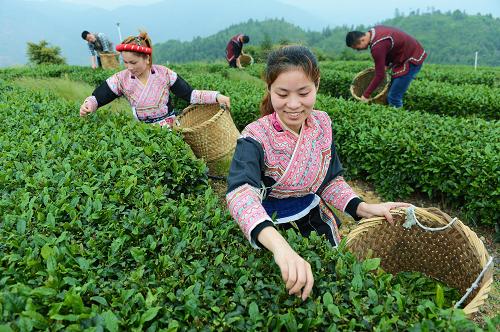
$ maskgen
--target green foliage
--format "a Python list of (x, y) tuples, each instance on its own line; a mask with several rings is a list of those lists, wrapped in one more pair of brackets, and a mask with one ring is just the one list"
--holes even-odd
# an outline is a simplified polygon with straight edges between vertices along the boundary
[(463, 212), (463, 219), (471, 223), (481, 223), (494, 225), (500, 217), (499, 211), (500, 147), (497, 140), (500, 135), (500, 124), (497, 120), (489, 122), (478, 118), (463, 119), (389, 108), (377, 105), (369, 105), (320, 96), (318, 100), (319, 108), (329, 113), (332, 119), (337, 148), (349, 176), (370, 181), (387, 199), (403, 199), (415, 192), (426, 193), (430, 198), (442, 201)]
[[(500, 93), (500, 88), (492, 87), (484, 85), (462, 83), (461, 86), (435, 80), (421, 79), (418, 75), (416, 80), (412, 82), (404, 98), (404, 108), (411, 110), (416, 110), (452, 116), (475, 117), (494, 120), (500, 120), (500, 101), (498, 97)], [(341, 97), (345, 99), (352, 98), (350, 88), (352, 81), (356, 75), (357, 71), (343, 71), (344, 64), (342, 61), (339, 65), (326, 63), (322, 65), (320, 92), (336, 97)], [(465, 71), (459, 70), (454, 73), (450, 71), (445, 75), (448, 77), (455, 77), (456, 81)], [(470, 79), (472, 80), (477, 76), (469, 75)], [(356, 64), (352, 67), (356, 68), (361, 65)]]
[(66, 64), (65, 60), (60, 54), (60, 47), (54, 46), (50, 47), (47, 41), (41, 40), (38, 44), (29, 42), (27, 44), (27, 54), (30, 62), (37, 65), (46, 64)]
[[(49, 90), (61, 98), (81, 104), (86, 98), (92, 94), (92, 87), (88, 84), (84, 82), (71, 80), (67, 78), (38, 78), (24, 77), (15, 80), (13, 84), (30, 89)], [(109, 109), (115, 112), (122, 112), (126, 111), (130, 112), (130, 105), (126, 99), (122, 97), (116, 100), (112, 103), (104, 106), (104, 109)]]
[(272, 49), (264, 49), (260, 46), (247, 46), (244, 51), (252, 56), (254, 60), (254, 64), (257, 63), (266, 63), (268, 55)]
[(404, 107), (411, 110), (425, 110), (428, 112), (446, 115), (469, 117), (474, 116), (492, 120), (500, 120), (500, 100), (498, 97), (500, 94), (500, 88), (491, 88), (486, 86), (476, 85), (469, 85), (463, 84), (458, 86), (443, 82), (417, 80), (410, 85), (404, 100)]
[[(43, 74), (93, 82), (100, 81), (101, 73), (70, 67), (49, 67), (38, 73), (27, 69), (0, 72), (0, 147), (2, 151), (0, 162), (0, 324), (0, 330), (105, 330), (114, 331), (259, 330), (288, 331), (343, 330), (480, 331), (461, 311), (449, 308), (457, 299), (456, 292), (419, 275), (409, 274), (393, 277), (380, 269), (378, 258), (359, 262), (342, 246), (334, 251), (325, 239), (314, 234), (306, 239), (291, 229), (283, 236), (312, 265), (315, 281), (311, 298), (304, 302), (287, 294), (270, 252), (253, 250), (207, 184), (206, 167), (174, 132), (135, 122), (125, 115), (102, 110), (85, 118), (78, 117), (79, 103), (64, 100), (54, 94), (28, 90), (12, 85), (9, 79), (23, 72), (33, 76)], [(366, 159), (360, 162), (360, 169), (370, 162), (389, 171), (411, 169), (417, 173), (425, 166), (440, 167), (441, 150), (430, 151), (437, 159), (426, 164), (415, 151), (409, 151), (395, 168), (386, 165), (383, 156), (402, 155), (406, 136), (415, 137), (406, 127), (398, 132), (398, 119), (417, 127), (426, 117), (441, 118), (435, 115), (424, 115), (414, 120), (392, 111), (371, 106), (355, 104), (321, 96), (318, 103), (332, 115), (336, 131), (340, 131), (339, 145), (348, 147), (340, 154), (353, 158), (362, 153)], [(250, 73), (233, 71), (221, 64), (192, 64), (175, 68), (193, 87), (218, 90), (232, 97), (232, 116), (243, 126), (258, 116), (258, 104), (266, 88), (254, 78), (260, 68)], [(447, 139), (445, 128), (432, 137), (439, 125), (447, 126), (449, 119), (444, 117), (436, 127), (418, 127), (418, 133), (427, 139), (430, 147)], [(470, 129), (489, 140), (486, 121), (457, 121), (450, 123), (464, 135)], [(396, 144), (392, 151), (388, 134), (375, 136), (377, 127), (387, 126)], [(368, 153), (380, 138), (386, 138), (385, 155), (378, 150)], [(475, 144), (479, 141), (475, 136), (461, 136)], [(495, 176), (494, 172), (479, 165), (478, 170)]]
[[(497, 35), (500, 28), (500, 18), (495, 18), (490, 15), (467, 15), (460, 12), (452, 12), (442, 13), (437, 10), (427, 13), (411, 12), (408, 16), (398, 12), (395, 18), (383, 21), (381, 24), (397, 27), (410, 34), (422, 43), (429, 55), (426, 63), (453, 64), (474, 65), (474, 52), (479, 51), (478, 66), (500, 66), (500, 45), (497, 39), (490, 37)], [(250, 20), (244, 23), (234, 25), (214, 35), (204, 38), (196, 37), (192, 41), (184, 42), (173, 40), (155, 45), (154, 58), (161, 62), (167, 62), (212, 61), (218, 59), (224, 59), (224, 50), (230, 38), (237, 33), (244, 32), (250, 36), (250, 46), (260, 45), (266, 40), (266, 36), (270, 36), (273, 44), (292, 43), (303, 44), (318, 50), (328, 58), (347, 60), (372, 60), (369, 51), (357, 52), (345, 46), (345, 34), (352, 30), (366, 31), (372, 26), (340, 26), (332, 28), (325, 28), (322, 32), (312, 31), (306, 31), (283, 20), (271, 19), (263, 21)]]
[(269, 34), (267, 33), (264, 34), (264, 39), (262, 40), (260, 44), (260, 48), (263, 50), (267, 50), (268, 51), (272, 50), (273, 46), (273, 43), (271, 38)]
[(0, 69), (0, 77), (8, 80), (10, 79), (31, 77), (36, 78), (63, 78), (72, 80), (85, 82), (94, 87), (98, 86), (118, 70), (94, 70), (88, 67), (57, 65), (42, 65), (35, 67), (20, 67), (16, 68)]
[(486, 67), (481, 67), (473, 71), (471, 66), (447, 66), (443, 65), (425, 64), (422, 68), (418, 75), (418, 78), (431, 81), (445, 82), (456, 85), (465, 85), (469, 84), (478, 85), (482, 85), (490, 87), (500, 87), (500, 68)]

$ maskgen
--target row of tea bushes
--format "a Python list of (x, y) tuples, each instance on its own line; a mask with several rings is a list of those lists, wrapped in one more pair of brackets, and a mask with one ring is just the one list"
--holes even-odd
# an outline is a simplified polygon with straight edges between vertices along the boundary
[[(490, 88), (485, 86), (466, 84), (459, 86), (447, 83), (424, 80), (418, 80), (412, 83), (404, 99), (406, 109), (453, 116), (475, 116), (492, 120), (500, 120), (500, 101), (497, 97), (500, 93), (500, 88)], [(53, 66), (28, 67), (0, 70), (0, 77), (11, 79), (17, 77), (26, 76), (39, 78), (52, 77), (65, 77), (73, 80), (86, 82), (93, 86), (97, 86), (114, 72), (109, 70), (93, 70), (87, 67), (53, 65)], [(218, 63), (214, 64), (201, 64), (196, 63), (173, 66), (174, 70), (179, 71), (182, 75), (196, 89), (200, 83), (191, 81), (191, 77), (204, 77), (209, 81), (218, 83), (209, 85), (212, 88), (238, 98), (247, 94), (240, 94), (240, 86), (244, 85), (243, 89), (247, 90), (255, 86), (252, 82), (237, 82), (235, 89), (229, 89), (233, 83), (230, 75), (237, 72)], [(352, 98), (349, 90), (354, 76), (353, 73), (339, 70), (329, 70), (330, 66), (326, 66), (322, 73), (320, 87), (320, 92), (329, 95), (346, 99)], [(251, 117), (246, 116), (242, 121), (237, 120), (237, 124), (240, 129), (244, 126), (243, 122)], [(264, 67), (256, 65), (254, 75)], [(178, 108), (182, 108), (187, 105), (181, 101)], [(236, 90), (231, 94), (227, 93)]]
[[(403, 199), (415, 191), (425, 193), (431, 198), (445, 202), (454, 207), (462, 209), (467, 219), (479, 223), (493, 224), (498, 217), (498, 193), (500, 175), (499, 164), (500, 146), (497, 141), (500, 136), (500, 124), (496, 121), (486, 121), (481, 119), (449, 117), (419, 112), (411, 112), (374, 105), (366, 105), (350, 101), (344, 101), (319, 94), (317, 108), (331, 113), (337, 142), (349, 176), (366, 180), (375, 184), (379, 192), (387, 195), (388, 199)], [(232, 116), (240, 129), (259, 116), (259, 103), (264, 93), (258, 85), (252, 88), (251, 84), (229, 81), (217, 75), (199, 75), (193, 74), (188, 78), (199, 86), (214, 89), (218, 87), (231, 96), (233, 105)]]
[(347, 169), (347, 174), (352, 177), (364, 179), (374, 184), (377, 191), (385, 195), (389, 199), (401, 199), (416, 191), (425, 193), (433, 199), (443, 201), (450, 205), (463, 211), (468, 221), (494, 225), (500, 217), (499, 194), (500, 166), (500, 123), (496, 121), (489, 122), (481, 119), (466, 119), (440, 116), (426, 113), (414, 112), (374, 105), (362, 105), (358, 103), (324, 96), (319, 96), (319, 108), (330, 113), (341, 159)]
[(95, 70), (90, 67), (59, 65), (43, 65), (41, 66), (29, 66), (13, 68), (0, 69), (0, 78), (7, 80), (10, 80), (23, 77), (42, 78), (66, 78), (72, 80), (85, 82), (93, 86), (98, 86), (114, 73), (119, 70)]
[[(490, 120), (500, 120), (500, 88), (491, 88), (486, 86), (465, 84), (460, 86), (442, 82), (436, 82), (424, 80), (417, 80), (411, 84), (404, 98), (404, 109), (415, 110), (450, 116), (467, 117), (469, 116), (478, 117)], [(332, 70), (326, 70), (322, 72), (320, 87), (320, 92), (327, 94), (333, 97), (352, 98), (350, 91), (350, 86), (355, 75), (351, 73), (347, 72)]]
[(500, 88), (491, 88), (478, 85), (465, 84), (460, 86), (442, 82), (436, 82), (421, 80), (411, 84), (404, 99), (404, 108), (411, 110), (419, 110), (437, 114), (462, 117), (475, 116), (489, 120), (500, 120), (500, 92)]
[[(481, 67), (474, 71), (473, 66), (440, 65), (424, 63), (423, 67), (417, 76), (418, 80), (434, 81), (439, 82), (445, 82), (450, 84), (461, 85), (467, 84), (480, 85), (491, 87), (500, 87), (500, 70), (495, 67)], [(358, 73), (368, 68), (374, 68), (374, 61), (331, 61), (327, 62), (320, 62), (321, 71), (340, 71), (350, 73), (353, 77)]]
[(304, 302), (288, 295), (270, 253), (252, 249), (207, 184), (204, 164), (194, 159), (188, 148), (175, 133), (135, 122), (126, 116), (102, 110), (85, 118), (79, 118), (77, 104), (62, 100), (50, 94), (17, 88), (0, 80), (0, 145), (2, 150), (0, 186), (0, 331), (48, 330), (53, 331), (116, 331), (267, 330), (282, 331), (333, 330), (356, 331), (362, 330), (455, 331), (481, 330), (464, 317), (463, 311), (448, 309), (457, 298), (453, 291), (417, 276), (410, 276), (403, 280), (381, 272), (378, 259), (359, 262), (342, 248), (338, 251), (332, 249), (325, 239), (314, 236), (305, 240), (291, 230), (285, 235), (293, 247), (311, 263), (316, 281), (311, 298)]
[(491, 87), (500, 87), (500, 72), (497, 68), (485, 67), (475, 71), (472, 67), (450, 66), (424, 64), (421, 71), (418, 75), (418, 80), (424, 80), (442, 82), (458, 85), (470, 84), (473, 85), (481, 85)]
[[(427, 193), (431, 197), (445, 201), (452, 206), (462, 206), (469, 217), (480, 222), (491, 223), (495, 220), (495, 211), (487, 207), (495, 207), (498, 195), (498, 169), (494, 155), (498, 150), (498, 122), (488, 123), (479, 119), (465, 119), (435, 116), (416, 112), (407, 113), (406, 111), (377, 106), (369, 106), (351, 102), (344, 102), (330, 98), (324, 98), (328, 102), (318, 103), (320, 109), (338, 108), (339, 103), (345, 109), (355, 114), (361, 113), (354, 122), (350, 117), (332, 118), (339, 133), (337, 139), (341, 147), (357, 138), (351, 135), (344, 138), (340, 133), (348, 128), (357, 127), (356, 132), (372, 129), (373, 121), (382, 122), (387, 118), (388, 122), (407, 128), (403, 138), (411, 137), (411, 141), (420, 137), (419, 142), (426, 138), (414, 150), (415, 156), (402, 160), (402, 166), (408, 173), (398, 174), (399, 164), (394, 164), (391, 169), (381, 168), (375, 162), (372, 167), (367, 166), (363, 174), (369, 174), (373, 170), (382, 180), (387, 171), (394, 178), (378, 190), (391, 196), (403, 199), (414, 190)], [(196, 65), (191, 65), (188, 72), (181, 66), (176, 70), (196, 88), (219, 90), (232, 98), (232, 117), (240, 130), (259, 116), (259, 105), (265, 91), (263, 85), (250, 81), (236, 81), (229, 78), (226, 70), (219, 73), (210, 73), (206, 70), (196, 70)], [(396, 155), (381, 153), (375, 158), (382, 165), (390, 164)], [(361, 154), (355, 149), (341, 152), (344, 162)], [(348, 175), (358, 177), (357, 163), (349, 163)], [(370, 144), (377, 145), (379, 137), (371, 139), (362, 154), (372, 152)], [(174, 99), (179, 110), (186, 106), (182, 101)], [(423, 176), (409, 169), (425, 169)], [(394, 140), (394, 146), (406, 141), (399, 138)], [(386, 141), (390, 139), (391, 130), (384, 133), (387, 137)], [(322, 79), (322, 85), (328, 84), (328, 79)], [(410, 149), (414, 144), (410, 142), (405, 149)], [(444, 173), (447, 181), (441, 181)], [(376, 127), (384, 128), (380, 122)], [(389, 183), (398, 183), (397, 187)], [(377, 176), (371, 173), (372, 179)]]

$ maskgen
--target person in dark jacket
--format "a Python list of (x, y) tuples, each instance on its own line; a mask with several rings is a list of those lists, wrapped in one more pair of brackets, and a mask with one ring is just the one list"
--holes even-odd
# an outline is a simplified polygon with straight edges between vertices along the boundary
[(403, 106), (403, 96), (408, 89), (410, 84), (420, 70), (427, 54), (423, 47), (415, 38), (404, 32), (396, 28), (381, 25), (371, 28), (368, 32), (352, 31), (347, 33), (346, 38), (346, 45), (357, 50), (364, 50), (369, 47), (375, 63), (375, 76), (363, 94), (361, 99), (365, 102), (369, 100), (371, 94), (383, 80), (386, 68), (391, 68), (391, 84), (387, 99), (388, 104), (398, 108)]
[(242, 68), (240, 61), (240, 55), (244, 54), (243, 51), (243, 44), (249, 43), (249, 36), (242, 34), (237, 35), (233, 36), (226, 46), (226, 59), (228, 62), (230, 67), (237, 68)]

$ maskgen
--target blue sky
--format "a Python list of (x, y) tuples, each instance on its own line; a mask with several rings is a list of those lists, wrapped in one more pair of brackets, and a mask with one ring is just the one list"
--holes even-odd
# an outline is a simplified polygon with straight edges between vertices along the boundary
[[(321, 18), (343, 24), (371, 24), (385, 19), (394, 17), (396, 7), (402, 12), (407, 14), (412, 10), (420, 9), (421, 12), (429, 11), (431, 7), (437, 10), (446, 11), (459, 9), (464, 10), (469, 14), (474, 14), (478, 13), (485, 14), (491, 13), (495, 17), (500, 17), (500, 0), (356, 0), (352, 1), (338, 0), (277, 0), (292, 5), (307, 10)], [(113, 9), (125, 5), (131, 5), (140, 6), (155, 3), (163, 0), (60, 0), (64, 2), (85, 4), (107, 9)]]

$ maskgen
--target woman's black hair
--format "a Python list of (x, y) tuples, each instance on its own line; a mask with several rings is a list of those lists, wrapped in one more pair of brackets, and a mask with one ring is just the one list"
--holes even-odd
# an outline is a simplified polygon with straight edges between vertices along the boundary
[(318, 87), (320, 78), (320, 71), (318, 66), (318, 62), (314, 54), (307, 47), (298, 45), (291, 45), (287, 46), (283, 46), (276, 50), (271, 52), (268, 56), (264, 77), (268, 88), (268, 91), (261, 103), (261, 115), (264, 116), (274, 112), (271, 101), (269, 90), (270, 87), (280, 74), (291, 69), (297, 68), (303, 70), (306, 76), (310, 78), (317, 88)]

